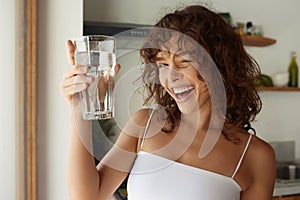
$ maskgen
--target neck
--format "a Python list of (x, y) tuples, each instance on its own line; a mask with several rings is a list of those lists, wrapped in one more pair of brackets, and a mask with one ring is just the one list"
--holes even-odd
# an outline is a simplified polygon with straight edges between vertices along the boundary
[(200, 107), (193, 112), (191, 113), (182, 113), (181, 118), (181, 123), (185, 123), (189, 125), (189, 126), (197, 129), (199, 133), (204, 131), (206, 132), (210, 124), (212, 107), (211, 104), (210, 98), (206, 98), (199, 106)]

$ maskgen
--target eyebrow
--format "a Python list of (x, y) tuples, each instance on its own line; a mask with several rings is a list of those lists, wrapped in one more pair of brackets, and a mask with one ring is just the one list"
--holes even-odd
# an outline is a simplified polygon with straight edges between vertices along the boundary
[(156, 61), (158, 61), (166, 60), (166, 57), (169, 57), (169, 52), (159, 52), (158, 54), (157, 52), (156, 59), (155, 57)]
[(191, 53), (189, 51), (185, 50), (181, 50), (177, 52), (176, 53), (177, 56), (183, 56), (188, 55)]
[(166, 58), (162, 56), (158, 56), (154, 59), (157, 61), (162, 61), (166, 60)]

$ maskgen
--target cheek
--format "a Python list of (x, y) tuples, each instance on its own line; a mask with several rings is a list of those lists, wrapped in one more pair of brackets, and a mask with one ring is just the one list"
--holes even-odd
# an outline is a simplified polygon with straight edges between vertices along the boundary
[(166, 87), (167, 83), (167, 74), (163, 71), (165, 70), (159, 70), (159, 78), (160, 84), (164, 87)]

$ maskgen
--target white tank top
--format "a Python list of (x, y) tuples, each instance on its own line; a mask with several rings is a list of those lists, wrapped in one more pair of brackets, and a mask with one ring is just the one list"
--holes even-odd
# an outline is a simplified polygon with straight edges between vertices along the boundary
[[(233, 179), (238, 170), (251, 140), (252, 136), (251, 133), (247, 143), (247, 144), (232, 176), (228, 177), (223, 175), (199, 168), (187, 165), (153, 154), (143, 151), (139, 151), (129, 177), (127, 185), (128, 195), (128, 200), (239, 200), (240, 196), (241, 188), (238, 183)], [(147, 124), (141, 146), (142, 147), (152, 114), (151, 115)]]

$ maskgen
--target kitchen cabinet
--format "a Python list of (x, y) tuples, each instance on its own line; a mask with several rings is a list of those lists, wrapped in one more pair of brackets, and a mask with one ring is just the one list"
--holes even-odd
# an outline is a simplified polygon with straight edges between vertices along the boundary
[(293, 196), (289, 196), (277, 197), (273, 197), (272, 200), (300, 200), (300, 195), (291, 195)]

